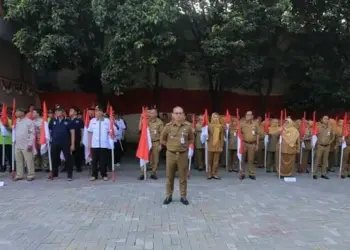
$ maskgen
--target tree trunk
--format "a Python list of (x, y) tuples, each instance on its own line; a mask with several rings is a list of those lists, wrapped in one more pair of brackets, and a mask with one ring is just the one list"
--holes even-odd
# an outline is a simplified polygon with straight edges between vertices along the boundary
[(153, 88), (153, 103), (159, 111), (160, 107), (160, 87), (161, 89), (160, 82), (160, 74), (158, 70), (156, 68), (155, 71), (155, 82)]
[(220, 110), (221, 99), (220, 98), (220, 91), (219, 84), (218, 82), (214, 82), (214, 78), (211, 73), (208, 73), (209, 89), (209, 91), (211, 99), (211, 104), (212, 112), (219, 112)]

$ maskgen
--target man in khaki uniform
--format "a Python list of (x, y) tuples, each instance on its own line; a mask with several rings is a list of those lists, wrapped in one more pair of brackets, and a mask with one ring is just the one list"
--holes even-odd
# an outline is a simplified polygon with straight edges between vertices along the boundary
[[(256, 168), (254, 164), (255, 154), (257, 150), (258, 152), (259, 146), (259, 133), (257, 124), (253, 121), (253, 115), (252, 111), (248, 111), (246, 114), (244, 122), (242, 122), (241, 127), (241, 131), (243, 136), (244, 146), (244, 155), (248, 154), (247, 157), (248, 157), (249, 171), (249, 178), (253, 180), (257, 179), (256, 178)], [(244, 167), (246, 173), (248, 172), (246, 167)], [(243, 175), (242, 178), (245, 178), (245, 175)]]
[[(342, 165), (341, 178), (343, 179), (347, 177), (350, 177), (350, 166), (349, 162), (350, 156), (350, 133), (349, 135), (345, 137), (346, 148), (343, 149), (343, 160)], [(348, 130), (350, 127), (350, 126), (348, 126)]]
[(32, 120), (25, 116), (25, 109), (20, 108), (16, 110), (16, 117), (18, 118), (16, 122), (16, 141), (15, 148), (16, 168), (17, 172), (16, 173), (15, 181), (23, 179), (24, 175), (24, 171), (25, 165), (27, 168), (27, 180), (32, 181), (35, 177), (35, 172), (33, 154), (33, 146), (35, 133), (34, 128), (34, 124)]
[[(152, 142), (152, 146), (150, 154), (150, 161), (152, 172), (150, 178), (155, 180), (158, 179), (156, 175), (156, 171), (158, 166), (159, 160), (159, 156), (161, 148), (160, 140), (160, 136), (162, 131), (164, 127), (163, 121), (158, 118), (157, 119), (158, 113), (156, 109), (157, 108), (152, 107), (147, 110), (148, 125), (151, 137)], [(142, 168), (141, 170), (141, 174), (139, 178), (139, 180), (144, 180), (144, 173)], [(139, 124), (139, 130), (141, 131), (142, 126), (141, 122), (141, 118)]]
[(185, 118), (183, 110), (181, 107), (174, 107), (172, 116), (174, 120), (167, 124), (163, 130), (160, 138), (161, 144), (167, 146), (166, 157), (166, 174), (167, 178), (166, 185), (166, 198), (163, 203), (166, 205), (172, 202), (172, 196), (174, 188), (174, 181), (176, 170), (178, 170), (180, 177), (180, 185), (181, 201), (184, 205), (188, 205), (189, 203), (187, 199), (187, 189), (188, 167), (188, 153), (189, 145), (194, 143), (194, 135), (191, 127), (191, 123), (185, 121)]
[(199, 116), (197, 120), (196, 126), (195, 129), (195, 160), (198, 171), (203, 171), (204, 169), (204, 160), (205, 154), (204, 149), (205, 151), (205, 146), (201, 141), (201, 132), (203, 120), (203, 116)]
[(34, 126), (35, 131), (36, 147), (37, 153), (34, 157), (34, 160), (35, 172), (46, 171), (44, 172), (49, 172), (49, 161), (48, 155), (47, 151), (46, 153), (42, 155), (41, 153), (40, 146), (40, 131), (42, 123), (42, 116), (41, 118), (42, 111), (37, 109), (32, 110), (32, 115)]
[(335, 137), (332, 127), (329, 124), (329, 117), (327, 116), (323, 116), (321, 123), (318, 127), (317, 142), (316, 148), (316, 152), (314, 168), (313, 178), (317, 180), (317, 175), (319, 168), (320, 164), (322, 168), (322, 171), (321, 178), (326, 179), (330, 179), (327, 175), (328, 159), (329, 155), (330, 147)]
[(277, 172), (276, 165), (276, 161), (277, 157), (276, 153), (277, 145), (279, 141), (280, 131), (279, 123), (278, 119), (272, 119), (271, 122), (268, 133), (269, 139), (267, 146), (267, 161), (266, 172)]

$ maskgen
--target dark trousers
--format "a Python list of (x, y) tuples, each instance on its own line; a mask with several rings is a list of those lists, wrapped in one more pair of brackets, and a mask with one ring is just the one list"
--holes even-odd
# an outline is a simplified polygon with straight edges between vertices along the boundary
[(98, 178), (98, 168), (100, 169), (100, 173), (102, 178), (105, 177), (107, 177), (107, 173), (108, 155), (109, 150), (106, 148), (91, 148), (92, 160), (92, 176), (96, 178)]
[(82, 169), (82, 163), (84, 151), (84, 147), (79, 144), (75, 146), (75, 150), (72, 155), (73, 155), (74, 162), (76, 167), (76, 170), (79, 171)]
[(65, 145), (57, 144), (53, 144), (51, 145), (52, 163), (53, 173), (53, 177), (58, 177), (58, 169), (60, 164), (59, 164), (61, 160), (60, 161), (60, 156), (61, 152), (63, 153), (65, 160), (65, 168), (67, 172), (67, 176), (68, 178), (72, 178), (73, 165), (71, 151), (70, 153), (70, 148), (69, 144)]
[(3, 147), (1, 143), (0, 146), (0, 166), (4, 168), (6, 166), (6, 162), (7, 160), (11, 168), (12, 162), (12, 145), (5, 144), (5, 166), (2, 166), (2, 159), (3, 153), (2, 155)]
[(119, 163), (120, 163), (122, 157), (124, 152), (123, 149), (124, 149), (123, 146), (124, 146), (122, 142), (123, 141), (118, 141), (114, 143), (114, 164)]

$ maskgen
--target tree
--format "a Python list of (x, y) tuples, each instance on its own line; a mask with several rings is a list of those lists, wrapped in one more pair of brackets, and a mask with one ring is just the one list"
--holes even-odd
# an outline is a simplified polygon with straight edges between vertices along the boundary
[(177, 45), (177, 38), (173, 30), (178, 18), (178, 11), (174, 0), (127, 0), (123, 1), (103, 0), (92, 0), (95, 20), (98, 25), (108, 38), (103, 55), (102, 68), (102, 79), (103, 83), (112, 85), (117, 89), (127, 88), (136, 80), (134, 76), (146, 71), (150, 72), (154, 72), (154, 77), (146, 77), (147, 85), (153, 88), (154, 92), (154, 101), (157, 106), (159, 105), (159, 95), (158, 91), (161, 86), (159, 79), (159, 73), (165, 73), (171, 75), (175, 75), (179, 68), (182, 60), (182, 56)]

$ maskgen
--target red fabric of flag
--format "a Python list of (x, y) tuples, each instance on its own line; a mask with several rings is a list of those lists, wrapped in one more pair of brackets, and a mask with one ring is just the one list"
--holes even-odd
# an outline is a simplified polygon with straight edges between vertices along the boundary
[(2, 105), (1, 120), (1, 121), (4, 126), (8, 126), (8, 117), (7, 106), (8, 105), (4, 104)]

